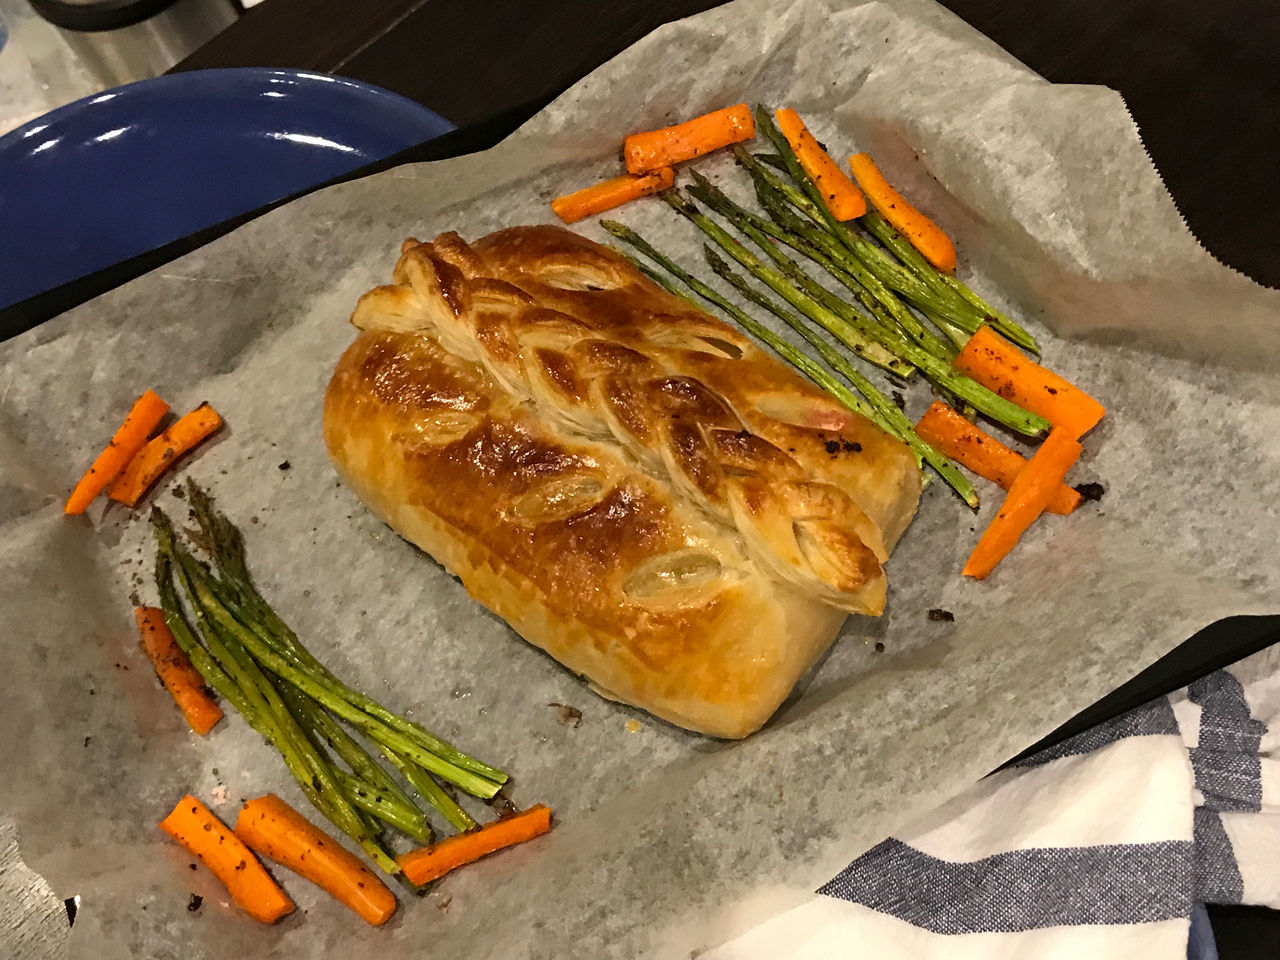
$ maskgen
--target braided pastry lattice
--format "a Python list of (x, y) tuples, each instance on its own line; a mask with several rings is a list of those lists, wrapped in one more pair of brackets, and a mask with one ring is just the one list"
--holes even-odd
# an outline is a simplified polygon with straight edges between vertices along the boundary
[(706, 381), (739, 375), (767, 379), (765, 395), (776, 396), (779, 389), (810, 393), (810, 388), (732, 329), (661, 290), (614, 253), (558, 227), (531, 227), (502, 231), (470, 245), (451, 232), (430, 243), (406, 240), (391, 285), (375, 288), (361, 299), (351, 320), (358, 328), (421, 332), (432, 337), (451, 355), (481, 366), (498, 388), (519, 403), (531, 404), (550, 431), (614, 444), (647, 473), (668, 479), (672, 489), (720, 523), (736, 527), (745, 551), (782, 581), (841, 609), (876, 614), (884, 607), (886, 545), (878, 527), (844, 488), (811, 473), (793, 456), (746, 426), (766, 415), (761, 409), (738, 410)]

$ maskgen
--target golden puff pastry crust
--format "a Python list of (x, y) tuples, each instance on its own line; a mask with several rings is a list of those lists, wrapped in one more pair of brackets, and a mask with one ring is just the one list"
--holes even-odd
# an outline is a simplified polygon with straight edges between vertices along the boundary
[(806, 382), (731, 328), (657, 287), (618, 255), (561, 227), (539, 226), (507, 229), (468, 244), (450, 232), (429, 243), (406, 240), (391, 283), (361, 297), (351, 321), (362, 331), (338, 363), (325, 397), (325, 441), (339, 472), (376, 514), (458, 576), (474, 598), (507, 620), (517, 632), (606, 693), (684, 727), (722, 737), (743, 737), (761, 726), (831, 642), (847, 612), (881, 613), (885, 595), (884, 561), (917, 508), (920, 475), (907, 448)]

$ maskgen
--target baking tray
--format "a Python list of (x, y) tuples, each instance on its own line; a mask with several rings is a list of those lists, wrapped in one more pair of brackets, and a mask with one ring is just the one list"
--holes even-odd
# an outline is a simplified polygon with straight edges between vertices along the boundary
[[(410, 163), (445, 159), (485, 150), (501, 141), (546, 104), (531, 101), (482, 123), (459, 129), (273, 203), (225, 221), (0, 310), (0, 340), (7, 339), (179, 257), (278, 207), (314, 191)], [(1280, 641), (1280, 615), (1227, 618), (1206, 627), (1146, 669), (1007, 762), (1055, 744), (1094, 725), (1113, 718), (1149, 700), (1174, 691), (1215, 670), (1220, 669)]]

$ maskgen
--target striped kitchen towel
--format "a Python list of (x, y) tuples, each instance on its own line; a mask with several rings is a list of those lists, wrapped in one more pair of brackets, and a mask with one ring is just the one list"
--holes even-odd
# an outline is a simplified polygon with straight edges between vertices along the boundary
[(967, 960), (1013, 958), (1214, 960), (1216, 955), (1201, 903), (1250, 903), (1280, 908), (1280, 645), (1274, 647), (997, 772), (853, 861), (806, 903), (701, 956), (706, 960), (803, 960), (847, 957)]

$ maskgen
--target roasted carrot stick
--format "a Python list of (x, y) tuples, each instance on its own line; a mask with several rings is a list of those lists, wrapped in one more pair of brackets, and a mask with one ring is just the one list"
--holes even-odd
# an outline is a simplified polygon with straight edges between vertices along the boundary
[(163, 609), (139, 606), (134, 608), (135, 618), (139, 629), (141, 645), (154, 667), (162, 683), (182, 712), (192, 730), (204, 736), (223, 717), (223, 712), (212, 698), (201, 676), (178, 645), (165, 621)]
[(1058, 491), (1066, 474), (1081, 453), (1082, 445), (1063, 428), (1054, 428), (1014, 481), (998, 513), (985, 530), (963, 569), (963, 575), (984, 579), (1014, 547), (1024, 532), (1045, 510)]
[(398, 861), (407, 879), (416, 884), (423, 884), (436, 879), (455, 869), (501, 849), (528, 841), (547, 832), (551, 827), (551, 811), (546, 805), (538, 804), (518, 814), (488, 824), (478, 830), (454, 836), (433, 845), (412, 851), (399, 857)]
[(175, 460), (197, 445), (222, 425), (221, 417), (206, 403), (185, 415), (148, 443), (137, 453), (107, 490), (110, 497), (131, 507), (135, 505), (150, 487), (169, 467)]
[(65, 515), (80, 515), (102, 490), (106, 488), (146, 444), (149, 436), (170, 408), (157, 394), (148, 389), (135, 402), (130, 411), (106, 448), (101, 452), (73, 490), (64, 507)]
[(914, 247), (939, 270), (950, 273), (955, 271), (956, 253), (952, 242), (937, 225), (908, 202), (889, 184), (867, 153), (857, 153), (850, 158), (850, 165), (856, 181), (878, 212), (909, 240)]
[(809, 131), (795, 109), (778, 109), (776, 116), (778, 127), (787, 139), (801, 166), (820, 192), (828, 209), (837, 220), (845, 221), (861, 217), (866, 211), (866, 202), (862, 192), (839, 167)]
[(223, 882), (234, 900), (254, 918), (266, 923), (273, 923), (294, 910), (295, 904), (277, 884), (245, 844), (195, 797), (187, 794), (158, 826), (203, 862)]
[[(1027, 463), (1026, 459), (996, 438), (989, 435), (941, 401), (935, 400), (915, 427), (917, 435), (942, 453), (980, 476), (997, 484), (1007, 491)], [(1046, 509), (1051, 513), (1068, 515), (1077, 507), (1083, 497), (1075, 490), (1063, 483)]]
[(1076, 438), (1081, 437), (1103, 417), (1105, 410), (1102, 404), (1067, 381), (1031, 360), (1014, 346), (994, 332), (988, 325), (983, 325), (970, 339), (954, 360), (955, 367), (984, 386), (1024, 408), (1044, 417)]
[(237, 817), (235, 834), (257, 853), (285, 866), (319, 886), (374, 926), (384, 924), (396, 910), (397, 901), (389, 889), (354, 855), (275, 795), (268, 794), (246, 802)]
[(711, 112), (680, 124), (626, 136), (624, 144), (626, 170), (633, 175), (646, 173), (706, 154), (717, 149), (753, 138), (755, 134), (754, 120), (747, 104), (741, 103), (734, 106)]
[(594, 214), (608, 210), (644, 196), (650, 195), (671, 187), (674, 182), (674, 171), (669, 167), (663, 167), (650, 173), (638, 176), (624, 175), (597, 183), (576, 192), (558, 197), (550, 203), (553, 211), (564, 223), (572, 223)]

